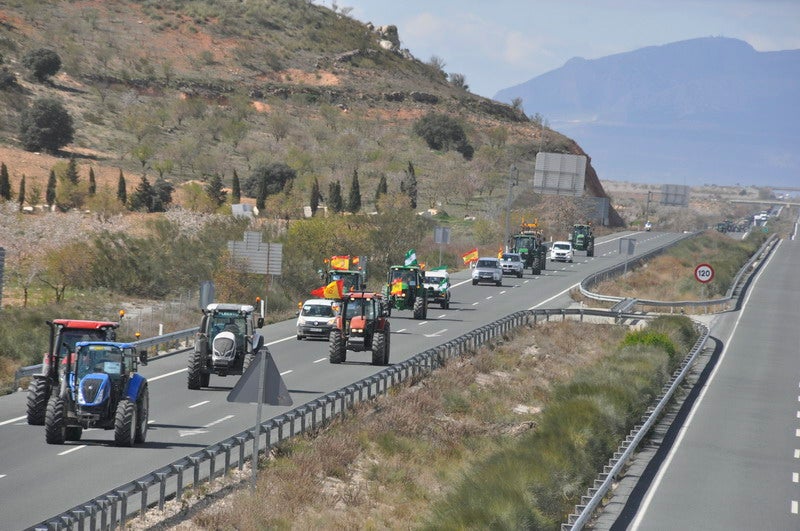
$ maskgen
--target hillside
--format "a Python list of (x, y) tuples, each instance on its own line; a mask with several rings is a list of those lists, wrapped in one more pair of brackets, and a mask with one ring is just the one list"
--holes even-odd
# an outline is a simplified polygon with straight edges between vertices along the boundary
[[(473, 95), (451, 83), (439, 67), (421, 61), (400, 49), (397, 28), (373, 28), (321, 6), (287, 0), (242, 3), (231, 1), (119, 1), (13, 2), (0, 10), (0, 50), (7, 70), (16, 76), (17, 85), (0, 90), (0, 161), (8, 165), (14, 192), (23, 174), (28, 188), (43, 190), (53, 164), (75, 154), (83, 176), (91, 165), (101, 188), (113, 193), (121, 170), (131, 190), (143, 175), (151, 182), (160, 176), (179, 186), (189, 182), (203, 183), (218, 174), (229, 187), (234, 169), (243, 182), (260, 163), (284, 162), (298, 173), (292, 192), (270, 215), (281, 218), (298, 216), (316, 178), (324, 191), (332, 180), (347, 186), (354, 171), (358, 171), (363, 196), (369, 204), (382, 174), (386, 176), (390, 191), (396, 191), (409, 161), (418, 169), (420, 206), (494, 217), (505, 198), (503, 182), (513, 161), (532, 161), (539, 146), (546, 151), (584, 153), (575, 142), (556, 132), (542, 129), (513, 107)], [(75, 140), (54, 157), (21, 152), (18, 125), (22, 111), (39, 97), (54, 97), (64, 103), (75, 123)], [(410, 131), (415, 121), (430, 112), (452, 115), (462, 123), (475, 154), (471, 161), (447, 152), (432, 151)], [(47, 82), (35, 82), (21, 63), (27, 53), (37, 48), (50, 48), (61, 57), (62, 69)], [(603, 193), (599, 181), (591, 176), (592, 193)], [(469, 184), (462, 193), (453, 192), (467, 175)]]
[(760, 53), (744, 41), (719, 37), (708, 37), (649, 47), (591, 60), (573, 58), (560, 68), (499, 92), (495, 98), (509, 103), (515, 97), (523, 98), (526, 109), (543, 114), (556, 129), (577, 139), (591, 153), (605, 179), (676, 184), (698, 183), (793, 186), (800, 166), (794, 143), (800, 133), (800, 112), (795, 104), (800, 87), (800, 50)]

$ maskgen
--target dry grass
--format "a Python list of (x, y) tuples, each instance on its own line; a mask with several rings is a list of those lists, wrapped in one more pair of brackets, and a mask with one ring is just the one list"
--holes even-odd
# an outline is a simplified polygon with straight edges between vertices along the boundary
[(569, 321), (538, 325), (496, 346), (482, 349), (475, 357), (459, 359), (416, 385), (403, 388), (370, 404), (362, 405), (348, 421), (334, 423), (313, 439), (304, 438), (281, 446), (262, 468), (255, 496), (241, 490), (212, 505), (177, 527), (181, 529), (349, 529), (406, 528), (422, 526), (428, 513), (420, 507), (428, 507), (443, 496), (473, 466), (534, 428), (540, 411), (546, 403), (553, 383), (569, 378), (576, 369), (597, 360), (624, 336), (626, 329), (607, 325), (592, 325)]

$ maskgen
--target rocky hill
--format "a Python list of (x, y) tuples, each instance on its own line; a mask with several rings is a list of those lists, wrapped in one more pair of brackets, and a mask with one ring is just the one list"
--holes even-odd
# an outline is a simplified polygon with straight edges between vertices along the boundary
[[(193, 201), (180, 191), (187, 182), (204, 183), (218, 174), (229, 187), (234, 170), (243, 182), (260, 163), (284, 162), (298, 173), (294, 188), (275, 208), (277, 217), (298, 216), (316, 178), (324, 191), (332, 180), (346, 185), (357, 170), (365, 203), (370, 203), (381, 176), (386, 176), (390, 191), (397, 190), (409, 162), (414, 164), (420, 184), (418, 207), (496, 216), (505, 200), (502, 185), (513, 162), (533, 159), (539, 147), (549, 152), (584, 153), (575, 142), (553, 130), (543, 130), (515, 107), (477, 96), (450, 81), (435, 61), (425, 63), (399, 47), (398, 28), (366, 25), (326, 7), (290, 0), (258, 1), (115, 1), (10, 2), (0, 10), (0, 45), (6, 82), (0, 92), (0, 161), (8, 166), (14, 192), (24, 174), (29, 196), (33, 188), (41, 195), (51, 168), (74, 154), (84, 178), (91, 166), (101, 189), (113, 194), (121, 171), (132, 189), (144, 175), (151, 182), (161, 176), (179, 187), (176, 201)], [(21, 150), (19, 126), (22, 111), (43, 96), (61, 100), (74, 121), (75, 139), (57, 153), (32, 155)], [(415, 122), (430, 112), (458, 117), (475, 152), (471, 161), (447, 151), (433, 151), (410, 130)], [(23, 63), (31, 51), (43, 48), (55, 51), (62, 61), (57, 74), (37, 82)], [(604, 194), (593, 170), (588, 178), (590, 194)]]

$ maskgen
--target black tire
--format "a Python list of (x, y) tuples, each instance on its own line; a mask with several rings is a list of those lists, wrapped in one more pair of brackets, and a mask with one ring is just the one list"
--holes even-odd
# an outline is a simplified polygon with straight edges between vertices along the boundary
[(502, 280), (499, 280), (495, 282), (496, 286), (500, 287), (501, 285), (502, 287)]
[(44, 425), (48, 402), (50, 395), (50, 386), (48, 381), (44, 378), (35, 378), (29, 383), (27, 398), (27, 421), (29, 425)]
[(244, 359), (242, 369), (242, 374), (244, 374), (255, 359), (256, 353), (251, 351), (251, 352), (246, 353)]
[(47, 444), (63, 444), (66, 439), (66, 417), (65, 404), (64, 400), (57, 396), (52, 396), (48, 401), (45, 420), (45, 435)]
[(523, 270), (520, 270), (517, 274), (517, 278), (523, 278)]
[(346, 350), (342, 333), (338, 328), (331, 331), (329, 338), (329, 361), (333, 364), (340, 364), (346, 360)]
[(426, 318), (426, 313), (427, 308), (425, 299), (421, 296), (417, 296), (414, 301), (413, 308), (413, 315), (414, 319), (421, 320)]
[(201, 386), (204, 387), (209, 387), (210, 383), (210, 373), (201, 372), (201, 378), (200, 376)]
[(384, 327), (385, 341), (385, 354), (384, 356), (383, 365), (388, 365), (390, 358), (391, 342), (390, 327), (390, 323), (386, 322)]
[(115, 418), (114, 431), (114, 441), (116, 446), (129, 447), (133, 445), (136, 437), (137, 417), (137, 405), (127, 398), (120, 401), (117, 407)]
[(68, 426), (65, 430), (65, 441), (77, 441), (81, 440), (83, 428), (80, 426)]
[(373, 335), (372, 350), (372, 365), (385, 365), (387, 357), (386, 348), (387, 348), (385, 332), (377, 331)]
[(587, 257), (593, 257), (594, 255), (594, 247), (592, 247), (587, 250)]
[[(200, 351), (195, 350), (190, 357), (188, 366), (187, 383), (188, 389), (192, 390), (196, 390), (203, 386), (202, 361), (202, 355)], [(206, 379), (205, 385), (208, 386), (208, 380)]]
[(440, 303), (440, 307), (443, 309), (448, 309), (449, 304), (448, 301), (445, 300)]
[(297, 334), (296, 339), (298, 340), (302, 340), (303, 338), (303, 336), (299, 334)]
[(136, 426), (135, 443), (143, 443), (145, 442), (148, 429), (149, 413), (149, 390), (147, 386), (144, 386), (136, 405), (137, 409), (137, 419), (138, 421)]
[(473, 280), (472, 283), (472, 285), (477, 285), (478, 283), (478, 281), (477, 280)]

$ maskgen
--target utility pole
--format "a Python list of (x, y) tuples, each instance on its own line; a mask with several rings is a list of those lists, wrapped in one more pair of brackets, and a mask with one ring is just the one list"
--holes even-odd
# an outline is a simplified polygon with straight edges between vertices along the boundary
[(650, 211), (650, 206), (652, 194), (652, 191), (648, 191), (647, 194), (647, 199), (645, 215), (645, 221), (649, 221)]
[(510, 214), (512, 198), (512, 187), (518, 185), (518, 170), (514, 164), (512, 164), (509, 171), (508, 191), (506, 207), (505, 232), (503, 246), (507, 243), (510, 236)]

